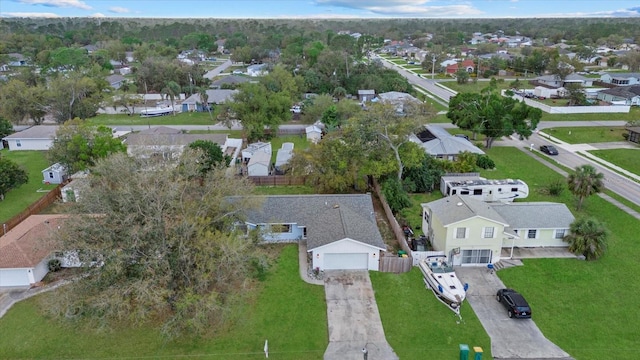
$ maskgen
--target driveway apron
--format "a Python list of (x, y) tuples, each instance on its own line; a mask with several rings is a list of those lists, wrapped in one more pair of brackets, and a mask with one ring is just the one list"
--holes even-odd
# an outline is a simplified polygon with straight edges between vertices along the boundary
[[(466, 298), (491, 339), (491, 351), (494, 359), (518, 359), (540, 360), (544, 359), (567, 360), (573, 359), (568, 354), (545, 337), (532, 319), (510, 319), (505, 309), (496, 299), (497, 289), (506, 288), (496, 274), (485, 269), (474, 267), (456, 267), (456, 273), (462, 281), (471, 284)], [(533, 317), (535, 318), (535, 308), (533, 308)]]
[[(337, 270), (325, 272), (325, 292), (327, 307), (329, 338), (329, 344), (324, 354), (324, 360), (360, 360), (364, 358), (370, 360), (382, 359), (387, 360), (396, 360), (397, 356), (386, 340), (368, 272), (363, 270)], [(366, 357), (362, 349), (367, 351)]]

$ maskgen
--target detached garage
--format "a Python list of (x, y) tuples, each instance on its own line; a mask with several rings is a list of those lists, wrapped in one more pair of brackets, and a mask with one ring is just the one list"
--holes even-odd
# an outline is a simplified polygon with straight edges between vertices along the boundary
[(32, 215), (0, 238), (0, 287), (28, 287), (42, 280), (48, 272), (48, 261), (52, 252), (51, 245), (47, 240), (52, 232), (57, 231), (63, 220), (67, 216), (57, 215)]

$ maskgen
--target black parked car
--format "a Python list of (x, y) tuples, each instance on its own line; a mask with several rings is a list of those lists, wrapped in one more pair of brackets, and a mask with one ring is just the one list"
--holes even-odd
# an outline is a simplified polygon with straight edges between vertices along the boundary
[(512, 289), (502, 289), (498, 291), (496, 297), (497, 301), (503, 304), (507, 310), (507, 313), (510, 318), (516, 317), (517, 318), (531, 318), (532, 313), (531, 309), (529, 305), (522, 295)]
[(558, 150), (552, 145), (541, 145), (540, 147), (540, 151), (549, 155), (558, 155)]

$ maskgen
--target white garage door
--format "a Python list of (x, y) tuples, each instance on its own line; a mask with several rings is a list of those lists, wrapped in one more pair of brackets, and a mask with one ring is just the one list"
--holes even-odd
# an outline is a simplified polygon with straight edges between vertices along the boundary
[(10, 270), (4, 269), (0, 271), (0, 286), (28, 286), (30, 282), (29, 277), (27, 270), (22, 269), (14, 270)]
[(350, 269), (368, 269), (368, 253), (326, 253), (324, 256), (324, 269), (327, 270)]

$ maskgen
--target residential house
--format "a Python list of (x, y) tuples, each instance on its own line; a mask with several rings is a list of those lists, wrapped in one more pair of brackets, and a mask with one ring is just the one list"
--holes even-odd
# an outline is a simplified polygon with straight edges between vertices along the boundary
[(98, 48), (97, 46), (92, 44), (89, 44), (82, 47), (82, 48), (86, 50), (88, 54), (91, 54), (98, 50)]
[(47, 238), (59, 230), (68, 215), (50, 214), (46, 215), (31, 215), (5, 234), (0, 237), (0, 288), (11, 287), (29, 287), (42, 280), (48, 272), (48, 262), (54, 249)]
[(249, 212), (246, 217), (247, 230), (261, 229), (265, 243), (274, 243), (307, 241), (307, 250), (312, 259), (312, 268), (320, 270), (336, 270), (347, 269), (378, 270), (380, 257), (386, 246), (378, 229), (375, 216), (371, 194), (350, 194), (348, 195), (288, 195), (263, 197), (260, 209)]
[(131, 156), (142, 158), (161, 158), (167, 160), (175, 160), (180, 157), (186, 146), (197, 140), (207, 140), (217, 144), (220, 146), (224, 154), (227, 154), (227, 149), (233, 141), (238, 139), (229, 139), (227, 134), (190, 134), (184, 133), (180, 130), (161, 126), (156, 127), (136, 133), (129, 134), (124, 142), (127, 146), (127, 153)]
[(600, 81), (605, 83), (619, 86), (623, 86), (636, 85), (640, 84), (640, 73), (606, 73), (601, 76)]
[(628, 131), (628, 141), (640, 144), (640, 127), (629, 127), (625, 129)]
[(621, 86), (612, 88), (599, 91), (597, 95), (597, 99), (604, 101), (609, 102), (616, 105), (631, 105), (640, 106), (640, 83), (639, 85)]
[(499, 261), (502, 256), (502, 250), (510, 251), (517, 247), (568, 247), (563, 239), (568, 233), (570, 225), (575, 219), (567, 207), (562, 203), (541, 202), (487, 203), (473, 198), (454, 195), (442, 199), (422, 204), (423, 212), (422, 229), (436, 251), (443, 251), (452, 261), (453, 265), (470, 265), (481, 266)]
[(459, 69), (463, 69), (467, 72), (470, 73), (474, 73), (476, 68), (476, 67), (475, 63), (473, 59), (467, 59), (465, 60), (464, 60), (460, 63), (457, 62), (446, 66), (446, 73), (452, 75), (456, 73)]
[[(207, 106), (212, 107), (212, 106), (221, 104), (227, 101), (232, 101), (235, 94), (239, 92), (238, 90), (222, 89), (206, 89), (207, 99)], [(200, 94), (197, 93), (192, 95), (186, 99), (182, 103), (182, 112), (195, 111), (208, 111), (202, 102)]]
[(244, 163), (248, 163), (252, 156), (259, 152), (263, 152), (269, 154), (270, 157), (272, 153), (271, 143), (257, 142), (248, 145), (246, 149), (242, 150), (242, 160)]
[(7, 136), (2, 139), (8, 144), (9, 150), (48, 150), (52, 145), (58, 129), (58, 126), (46, 125), (36, 125), (24, 130)]
[(28, 61), (25, 56), (19, 53), (9, 53), (8, 56), (9, 60), (8, 65), (12, 67), (28, 66)]
[(294, 143), (290, 142), (285, 142), (277, 152), (276, 157), (274, 168), (277, 174), (284, 174), (285, 170), (284, 167), (291, 159), (293, 155)]
[(322, 131), (319, 127), (315, 125), (310, 125), (312, 126), (308, 126), (305, 128), (306, 136), (307, 140), (315, 144), (316, 144), (321, 140), (322, 136)]
[(113, 74), (106, 77), (106, 80), (113, 89), (117, 90), (121, 87), (123, 83), (127, 81), (125, 77), (119, 74)]
[(484, 154), (484, 152), (465, 138), (453, 136), (442, 127), (434, 125), (426, 125), (424, 129), (419, 133), (410, 135), (409, 140), (421, 146), (427, 154), (433, 157), (442, 159), (455, 160), (460, 152), (469, 152), (477, 154)]
[(377, 95), (378, 96), (371, 101), (374, 102), (380, 102), (392, 105), (396, 107), (396, 111), (400, 114), (404, 114), (404, 107), (409, 103), (420, 103), (420, 100), (419, 100), (410, 94), (402, 92), (392, 91), (391, 92), (381, 93)]
[(59, 163), (56, 163), (42, 170), (43, 178), (43, 183), (50, 184), (60, 184), (67, 180), (68, 176), (68, 172), (66, 167)]
[(555, 75), (546, 75), (540, 76), (534, 79), (538, 82), (543, 85), (557, 88), (561, 87), (565, 87), (569, 84), (578, 84), (584, 87), (588, 87), (593, 86), (593, 79), (584, 77), (584, 76), (574, 73), (570, 73), (572, 74), (567, 75), (564, 80)]
[(255, 64), (247, 67), (247, 71), (246, 72), (248, 76), (255, 77), (266, 75), (268, 72), (267, 68), (267, 64)]

